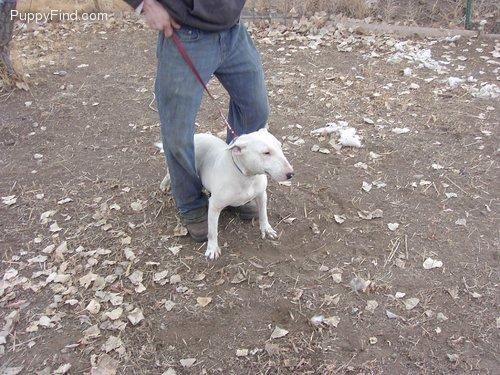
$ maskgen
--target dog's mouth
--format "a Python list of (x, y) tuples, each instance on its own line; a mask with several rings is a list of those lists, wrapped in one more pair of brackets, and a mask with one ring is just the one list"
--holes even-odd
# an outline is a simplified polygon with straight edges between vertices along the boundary
[(265, 175), (267, 176), (273, 180), (277, 182), (283, 182), (288, 181), (292, 178), (293, 174), (293, 172), (290, 177), (289, 174), (285, 174), (281, 175), (278, 177), (272, 175), (268, 172), (266, 170)]

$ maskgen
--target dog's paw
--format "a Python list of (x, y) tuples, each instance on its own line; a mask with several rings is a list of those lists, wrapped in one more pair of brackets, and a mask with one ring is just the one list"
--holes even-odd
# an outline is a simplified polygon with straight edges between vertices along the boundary
[(170, 176), (168, 173), (164, 178), (160, 184), (160, 189), (162, 192), (166, 192), (166, 191), (170, 190), (171, 183), (170, 182)]
[(267, 234), (267, 236), (272, 239), (276, 239), (278, 236), (276, 231), (269, 225), (268, 225), (265, 227), (261, 228), (261, 235), (263, 240)]
[(206, 249), (205, 255), (208, 259), (212, 260), (216, 259), (220, 256), (221, 252), (221, 251), (218, 245), (217, 244), (213, 245), (212, 244), (208, 244), (207, 247), (207, 251)]

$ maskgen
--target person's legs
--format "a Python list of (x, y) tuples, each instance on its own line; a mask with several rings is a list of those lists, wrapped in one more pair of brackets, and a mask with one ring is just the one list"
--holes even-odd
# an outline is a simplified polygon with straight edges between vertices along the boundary
[[(240, 23), (229, 30), (221, 34), (221, 45), (223, 57), (221, 64), (216, 71), (215, 75), (226, 89), (230, 96), (228, 120), (235, 131), (237, 135), (249, 133), (264, 127), (267, 123), (269, 112), (269, 106), (262, 64), (259, 53), (254, 44), (244, 25)], [(250, 220), (258, 217), (258, 211), (256, 203), (252, 201), (235, 209), (240, 218), (244, 220)], [(228, 143), (232, 142), (233, 136), (228, 130), (226, 141)]]
[[(261, 59), (259, 53), (256, 48), (244, 25), (240, 23), (229, 30), (221, 33), (223, 60), (215, 72), (215, 75), (226, 89), (230, 96), (229, 116), (228, 120), (238, 135), (253, 132), (265, 126), (267, 122), (269, 113), (269, 107)], [(228, 132), (227, 141), (229, 144), (232, 139), (232, 135)]]
[[(157, 54), (158, 62), (155, 90), (160, 117), (162, 140), (171, 179), (171, 189), (178, 209), (183, 219), (187, 222), (194, 222), (206, 217), (207, 198), (202, 194), (202, 184), (197, 174), (195, 165), (194, 144), (195, 120), (202, 99), (203, 89), (190, 70), (180, 55), (171, 39), (166, 39), (161, 32), (158, 38)], [(215, 71), (220, 61), (220, 54), (218, 33), (209, 33), (189, 28), (182, 28), (178, 34), (203, 79), (207, 82)]]

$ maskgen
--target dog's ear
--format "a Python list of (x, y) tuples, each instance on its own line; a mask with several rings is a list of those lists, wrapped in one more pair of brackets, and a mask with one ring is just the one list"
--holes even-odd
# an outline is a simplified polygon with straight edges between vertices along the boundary
[(231, 150), (235, 155), (238, 155), (243, 153), (245, 148), (246, 148), (246, 142), (243, 142), (237, 138), (234, 140), (228, 145), (227, 150)]

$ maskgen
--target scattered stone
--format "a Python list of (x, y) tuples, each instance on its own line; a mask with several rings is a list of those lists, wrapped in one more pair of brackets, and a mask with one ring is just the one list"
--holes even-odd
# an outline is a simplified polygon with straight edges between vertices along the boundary
[(170, 284), (175, 285), (173, 284), (177, 284), (181, 282), (181, 276), (177, 274), (170, 276)]
[(399, 227), (399, 223), (388, 223), (387, 225), (389, 229), (389, 230), (394, 231), (396, 231)]
[(290, 332), (288, 331), (277, 326), (276, 326), (271, 335), (270, 338), (273, 339), (281, 338), (285, 336)]
[(411, 310), (417, 306), (420, 301), (418, 298), (409, 298), (403, 301), (403, 302), (405, 306), (406, 310)]
[(168, 312), (170, 312), (173, 308), (175, 305), (175, 303), (173, 301), (169, 300), (168, 299), (165, 303), (164, 307), (165, 307)]
[(346, 220), (346, 216), (344, 215), (340, 215), (334, 214), (334, 218), (335, 220), (338, 224), (342, 224)]
[(365, 310), (369, 311), (370, 313), (374, 313), (375, 310), (378, 306), (378, 302), (374, 300), (368, 300), (366, 305)]
[(199, 306), (204, 307), (205, 307), (212, 302), (212, 298), (210, 297), (197, 297), (197, 302)]
[(438, 260), (435, 260), (431, 258), (427, 258), (424, 262), (423, 264), (423, 268), (427, 270), (436, 268), (440, 268), (443, 266), (443, 262)]
[(193, 366), (196, 361), (196, 359), (194, 358), (184, 358), (186, 359), (181, 359), (180, 362), (183, 368), (189, 368)]
[(248, 354), (249, 350), (247, 349), (237, 349), (236, 352), (236, 356), (239, 357), (246, 357)]

